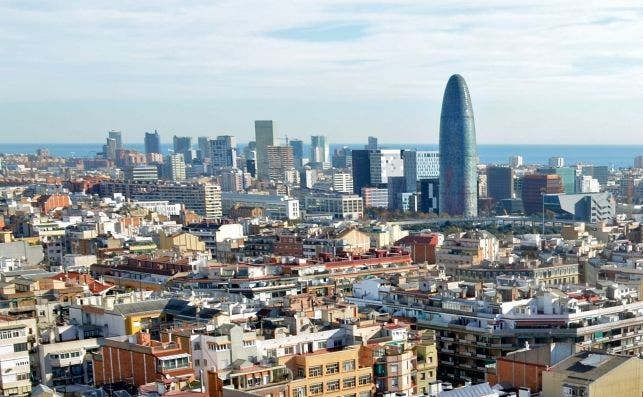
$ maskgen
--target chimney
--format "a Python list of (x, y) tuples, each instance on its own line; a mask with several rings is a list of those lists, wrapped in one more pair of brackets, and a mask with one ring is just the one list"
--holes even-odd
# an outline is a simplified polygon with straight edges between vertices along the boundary
[(149, 333), (145, 330), (142, 330), (137, 333), (137, 343), (138, 345), (149, 346), (151, 342), (151, 337)]
[(223, 384), (222, 380), (218, 377), (218, 373), (215, 371), (208, 370), (207, 375), (208, 397), (223, 397)]

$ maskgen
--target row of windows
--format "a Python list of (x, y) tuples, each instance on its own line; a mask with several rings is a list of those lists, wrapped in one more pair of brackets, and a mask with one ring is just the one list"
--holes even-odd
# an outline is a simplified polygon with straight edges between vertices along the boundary
[(7, 339), (20, 337), (26, 335), (24, 330), (6, 330), (0, 332), (0, 339)]
[(229, 350), (229, 345), (227, 344), (214, 344), (210, 343), (208, 344), (208, 348), (209, 350), (218, 351), (225, 351)]
[(70, 353), (51, 354), (50, 353), (50, 358), (53, 359), (64, 359), (71, 358), (80, 357), (81, 353), (79, 352), (68, 352)]
[[(307, 397), (307, 395), (318, 395), (323, 394), (323, 384), (321, 383), (309, 386), (308, 392), (305, 386), (294, 388), (292, 393), (292, 397)], [(359, 397), (371, 397), (370, 391), (359, 392)], [(358, 394), (346, 394), (342, 397), (358, 397)], [(327, 391), (339, 390), (337, 389), (329, 389), (327, 384)], [(332, 383), (334, 384), (334, 380)]]
[[(308, 371), (308, 377), (317, 377), (323, 375), (322, 365), (318, 366), (310, 367)], [(334, 374), (339, 372), (340, 365), (339, 362), (335, 362), (326, 365), (326, 374)], [(346, 360), (342, 362), (342, 368), (344, 372), (349, 372), (355, 370), (355, 360)], [(299, 375), (303, 377), (303, 368), (299, 368)]]

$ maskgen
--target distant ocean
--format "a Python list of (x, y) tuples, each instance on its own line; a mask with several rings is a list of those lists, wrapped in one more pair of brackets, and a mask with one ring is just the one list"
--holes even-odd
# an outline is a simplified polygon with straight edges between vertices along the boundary
[[(523, 157), (525, 164), (547, 164), (550, 157), (555, 156), (563, 156), (567, 165), (582, 163), (583, 164), (604, 165), (616, 167), (632, 167), (634, 158), (639, 155), (643, 155), (643, 145), (517, 145), (479, 144), (477, 148), (480, 161), (485, 164), (507, 164), (511, 155), (519, 155)], [(71, 157), (92, 157), (102, 150), (102, 143), (82, 144), (34, 143), (16, 144), (0, 144), (0, 153), (20, 153), (29, 154), (33, 153), (39, 148), (47, 148), (52, 155)], [(438, 144), (423, 145), (403, 144), (381, 144), (381, 148), (400, 149), (437, 150)], [(353, 149), (363, 148), (365, 144), (330, 144), (331, 153), (337, 148), (347, 146)], [(144, 152), (144, 144), (125, 144), (125, 147)], [(171, 148), (169, 144), (162, 144), (163, 153), (168, 153)], [(305, 148), (306, 152), (310, 148)]]

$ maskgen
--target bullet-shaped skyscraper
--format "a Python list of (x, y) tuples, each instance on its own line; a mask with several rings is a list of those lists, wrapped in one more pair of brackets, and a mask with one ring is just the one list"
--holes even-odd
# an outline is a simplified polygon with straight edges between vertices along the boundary
[(470, 217), (477, 216), (477, 160), (475, 130), (473, 111), (469, 91), (465, 81), (461, 75), (454, 75), (449, 78), (444, 94), (441, 113), (439, 146), (440, 154), (439, 197), (440, 212), (455, 216), (463, 216)]

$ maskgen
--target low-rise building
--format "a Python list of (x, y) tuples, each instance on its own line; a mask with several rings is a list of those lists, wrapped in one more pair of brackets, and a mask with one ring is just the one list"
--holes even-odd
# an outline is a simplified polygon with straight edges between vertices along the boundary
[(634, 397), (638, 397), (643, 389), (643, 360), (637, 357), (620, 356), (610, 355), (600, 351), (584, 351), (571, 356), (550, 368), (542, 373), (543, 397), (573, 396), (594, 397), (613, 395)]

